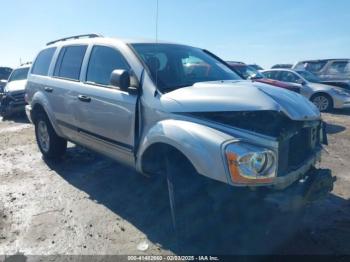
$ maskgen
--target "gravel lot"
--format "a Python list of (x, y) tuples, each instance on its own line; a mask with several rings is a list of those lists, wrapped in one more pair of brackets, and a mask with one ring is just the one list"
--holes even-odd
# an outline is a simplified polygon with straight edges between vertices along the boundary
[[(328, 198), (309, 207), (302, 218), (282, 216), (271, 214), (263, 220), (249, 220), (241, 223), (234, 220), (230, 223), (218, 223), (214, 230), (208, 231), (204, 227), (198, 240), (187, 244), (178, 244), (170, 231), (170, 219), (167, 194), (161, 183), (144, 177), (123, 166), (104, 157), (70, 144), (66, 157), (62, 161), (46, 163), (41, 157), (35, 141), (33, 128), (23, 116), (10, 120), (0, 120), (0, 254), (14, 254), (18, 252), (28, 255), (81, 254), (179, 254), (188, 253), (209, 254), (350, 254), (350, 111), (337, 111), (323, 116), (328, 124), (329, 145), (323, 157), (322, 166), (331, 169), (337, 178), (334, 190)], [(140, 251), (140, 244), (148, 244), (145, 251)], [(247, 207), (244, 212), (252, 212), (253, 207)], [(194, 221), (201, 219), (194, 217)]]

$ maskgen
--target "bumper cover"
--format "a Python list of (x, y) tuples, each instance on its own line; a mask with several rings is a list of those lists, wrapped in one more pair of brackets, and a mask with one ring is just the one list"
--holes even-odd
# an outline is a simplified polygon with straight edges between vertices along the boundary
[(299, 209), (308, 204), (314, 201), (319, 200), (327, 196), (333, 189), (333, 185), (336, 180), (336, 177), (332, 177), (331, 171), (328, 169), (317, 169), (313, 168), (301, 179), (297, 181), (285, 190), (272, 192), (266, 195), (265, 200), (266, 201), (278, 207), (282, 211), (287, 211)]
[(2, 93), (1, 95), (0, 93), (0, 113), (7, 116), (24, 111), (25, 106), (26, 102), (24, 100), (24, 94), (22, 99), (22, 93), (18, 94), (20, 95), (16, 97), (11, 94), (6, 94)]
[(26, 105), (25, 108), (25, 112), (29, 121), (32, 123), (33, 123), (32, 116), (31, 118), (32, 107), (30, 105)]

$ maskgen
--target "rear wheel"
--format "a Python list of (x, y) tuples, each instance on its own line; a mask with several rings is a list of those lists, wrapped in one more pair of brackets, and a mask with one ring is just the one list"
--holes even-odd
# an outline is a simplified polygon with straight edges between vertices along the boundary
[(40, 150), (45, 158), (59, 158), (65, 153), (67, 146), (67, 141), (57, 135), (52, 126), (47, 116), (43, 113), (38, 113), (40, 114), (36, 117), (35, 126), (35, 131), (37, 143)]
[(311, 98), (311, 102), (315, 104), (315, 105), (319, 110), (321, 112), (325, 112), (331, 110), (333, 107), (333, 103), (332, 98), (325, 94), (316, 94)]

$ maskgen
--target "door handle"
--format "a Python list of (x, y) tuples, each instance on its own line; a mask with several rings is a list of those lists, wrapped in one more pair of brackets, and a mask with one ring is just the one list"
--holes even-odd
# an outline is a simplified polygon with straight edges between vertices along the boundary
[(44, 91), (49, 92), (49, 93), (53, 92), (53, 88), (51, 87), (44, 87)]
[(91, 98), (84, 95), (78, 95), (78, 99), (83, 102), (91, 102)]

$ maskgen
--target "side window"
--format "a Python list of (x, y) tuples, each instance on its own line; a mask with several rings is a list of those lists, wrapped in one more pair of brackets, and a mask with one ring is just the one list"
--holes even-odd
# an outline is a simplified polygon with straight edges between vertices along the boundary
[(54, 72), (54, 76), (70, 79), (75, 80), (79, 80), (80, 72), (83, 60), (87, 47), (86, 45), (82, 46), (67, 46), (62, 48), (58, 57), (56, 65)]
[(41, 75), (46, 76), (48, 73), (49, 67), (56, 48), (49, 48), (40, 52), (36, 59), (31, 71), (32, 74)]
[(98, 84), (105, 85), (110, 85), (110, 77), (113, 70), (118, 69), (124, 69), (126, 70), (130, 68), (127, 63), (123, 57), (120, 52), (115, 49), (110, 47), (100, 46), (94, 46), (92, 50), (87, 70), (86, 81)]
[(304, 65), (304, 69), (313, 73), (316, 73), (322, 70), (327, 63), (327, 61), (311, 61), (309, 62), (305, 62)]
[(347, 61), (339, 61), (337, 62), (333, 62), (328, 70), (328, 73), (331, 74), (341, 74), (346, 73), (347, 70), (349, 73), (349, 65), (350, 63)]
[(290, 72), (281, 72), (279, 76), (279, 80), (282, 81), (287, 82), (291, 82), (295, 83), (297, 82), (299, 78), (294, 74)]
[(277, 73), (279, 72), (275, 71), (266, 71), (268, 72), (263, 72), (263, 75), (267, 77), (265, 78), (273, 79), (277, 80)]

